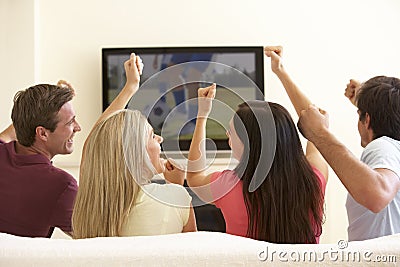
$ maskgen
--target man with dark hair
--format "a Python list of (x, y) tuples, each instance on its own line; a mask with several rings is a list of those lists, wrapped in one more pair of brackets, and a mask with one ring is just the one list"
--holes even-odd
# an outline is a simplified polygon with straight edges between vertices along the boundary
[(347, 86), (345, 94), (358, 109), (359, 118), (358, 128), (361, 139), (361, 144), (364, 149), (360, 161), (341, 143), (329, 131), (327, 125), (327, 118), (321, 114), (315, 106), (310, 106), (308, 110), (303, 110), (298, 124), (300, 130), (307, 139), (313, 142), (335, 172), (349, 193), (346, 205), (349, 222), (348, 232), (349, 240), (364, 240), (392, 234), (400, 233), (400, 115), (400, 79), (386, 76), (377, 76), (362, 84), (352, 80)]
[(76, 180), (68, 173), (53, 166), (51, 160), (56, 154), (69, 154), (73, 152), (73, 138), (76, 132), (82, 130), (75, 118), (75, 114), (71, 101), (74, 96), (74, 91), (70, 85), (64, 81), (60, 81), (58, 85), (40, 84), (18, 92), (14, 98), (14, 105), (12, 111), (12, 118), (13, 124), (0, 134), (0, 232), (8, 233), (21, 236), (36, 237), (51, 237), (54, 227), (58, 227), (66, 233), (71, 234), (71, 219), (73, 208), (73, 204), (78, 188)]

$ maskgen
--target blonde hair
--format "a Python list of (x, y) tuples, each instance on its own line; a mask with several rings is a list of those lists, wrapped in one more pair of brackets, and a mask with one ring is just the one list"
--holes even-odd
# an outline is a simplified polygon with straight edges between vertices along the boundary
[(154, 170), (146, 150), (147, 140), (149, 132), (146, 119), (139, 111), (123, 110), (113, 114), (95, 126), (87, 139), (83, 150), (80, 171), (79, 188), (75, 202), (72, 220), (73, 238), (86, 238), (108, 236), (119, 236), (122, 228), (133, 205), (141, 185), (148, 183), (154, 174)]

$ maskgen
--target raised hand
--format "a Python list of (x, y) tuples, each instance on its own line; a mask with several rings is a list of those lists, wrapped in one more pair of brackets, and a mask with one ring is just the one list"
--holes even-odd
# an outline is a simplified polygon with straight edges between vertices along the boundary
[(60, 80), (57, 82), (57, 86), (64, 88), (69, 88), (73, 90), (74, 91), (75, 91), (72, 85), (68, 82), (64, 80)]
[(198, 117), (208, 117), (208, 116), (211, 111), (212, 105), (212, 101), (215, 97), (216, 93), (216, 85), (214, 82), (212, 85), (204, 88), (199, 88), (198, 91)]
[(186, 167), (181, 164), (170, 158), (168, 158), (165, 162), (164, 178), (169, 182), (172, 183), (183, 185), (186, 175), (186, 170), (185, 172)]
[(282, 57), (283, 47), (281, 46), (267, 46), (264, 48), (264, 52), (266, 56), (271, 58), (271, 70), (276, 74), (282, 71), (283, 69), (282, 61)]
[(299, 117), (298, 126), (299, 130), (303, 136), (309, 140), (309, 141), (313, 142), (315, 138), (319, 137), (323, 132), (328, 130), (329, 126), (329, 117), (327, 112), (314, 106), (315, 105), (310, 105), (308, 109), (302, 110)]
[(129, 59), (124, 62), (125, 73), (126, 75), (126, 81), (125, 85), (120, 92), (112, 102), (107, 108), (100, 116), (96, 123), (96, 124), (100, 122), (116, 111), (124, 109), (133, 95), (136, 93), (139, 88), (140, 76), (142, 74), (143, 66), (144, 66), (140, 57), (132, 53)]
[(138, 89), (137, 85), (139, 84), (140, 80), (140, 75), (142, 74), (143, 66), (142, 59), (138, 56), (135, 55), (135, 53), (132, 53), (130, 57), (127, 61), (125, 61), (124, 65), (126, 76), (126, 86), (133, 86), (137, 89)]
[(360, 88), (361, 88), (361, 83), (356, 80), (352, 79), (351, 79), (347, 85), (345, 91), (344, 95), (349, 99), (352, 104), (356, 106), (356, 97)]

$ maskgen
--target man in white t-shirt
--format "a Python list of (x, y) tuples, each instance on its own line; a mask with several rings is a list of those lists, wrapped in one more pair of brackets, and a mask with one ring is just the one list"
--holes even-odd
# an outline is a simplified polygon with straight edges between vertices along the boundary
[(400, 233), (400, 101), (400, 79), (392, 77), (377, 76), (362, 84), (354, 80), (350, 80), (344, 95), (357, 107), (359, 116), (358, 127), (361, 139), (361, 145), (365, 148), (359, 161), (328, 129), (328, 120), (326, 116), (322, 115), (315, 106), (311, 106), (301, 114), (298, 125), (301, 132), (307, 139), (313, 142), (335, 172), (349, 193), (346, 205), (349, 220), (348, 235), (350, 241), (369, 239), (392, 234)]

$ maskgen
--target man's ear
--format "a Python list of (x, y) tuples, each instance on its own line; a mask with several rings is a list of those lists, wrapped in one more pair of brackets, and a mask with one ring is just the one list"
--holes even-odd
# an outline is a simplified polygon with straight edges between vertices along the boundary
[(366, 125), (367, 129), (370, 129), (371, 128), (370, 123), (370, 117), (368, 113), (365, 114), (364, 124)]
[(37, 138), (38, 138), (42, 141), (47, 141), (48, 137), (48, 130), (46, 129), (42, 126), (37, 126), (36, 129), (36, 134)]

